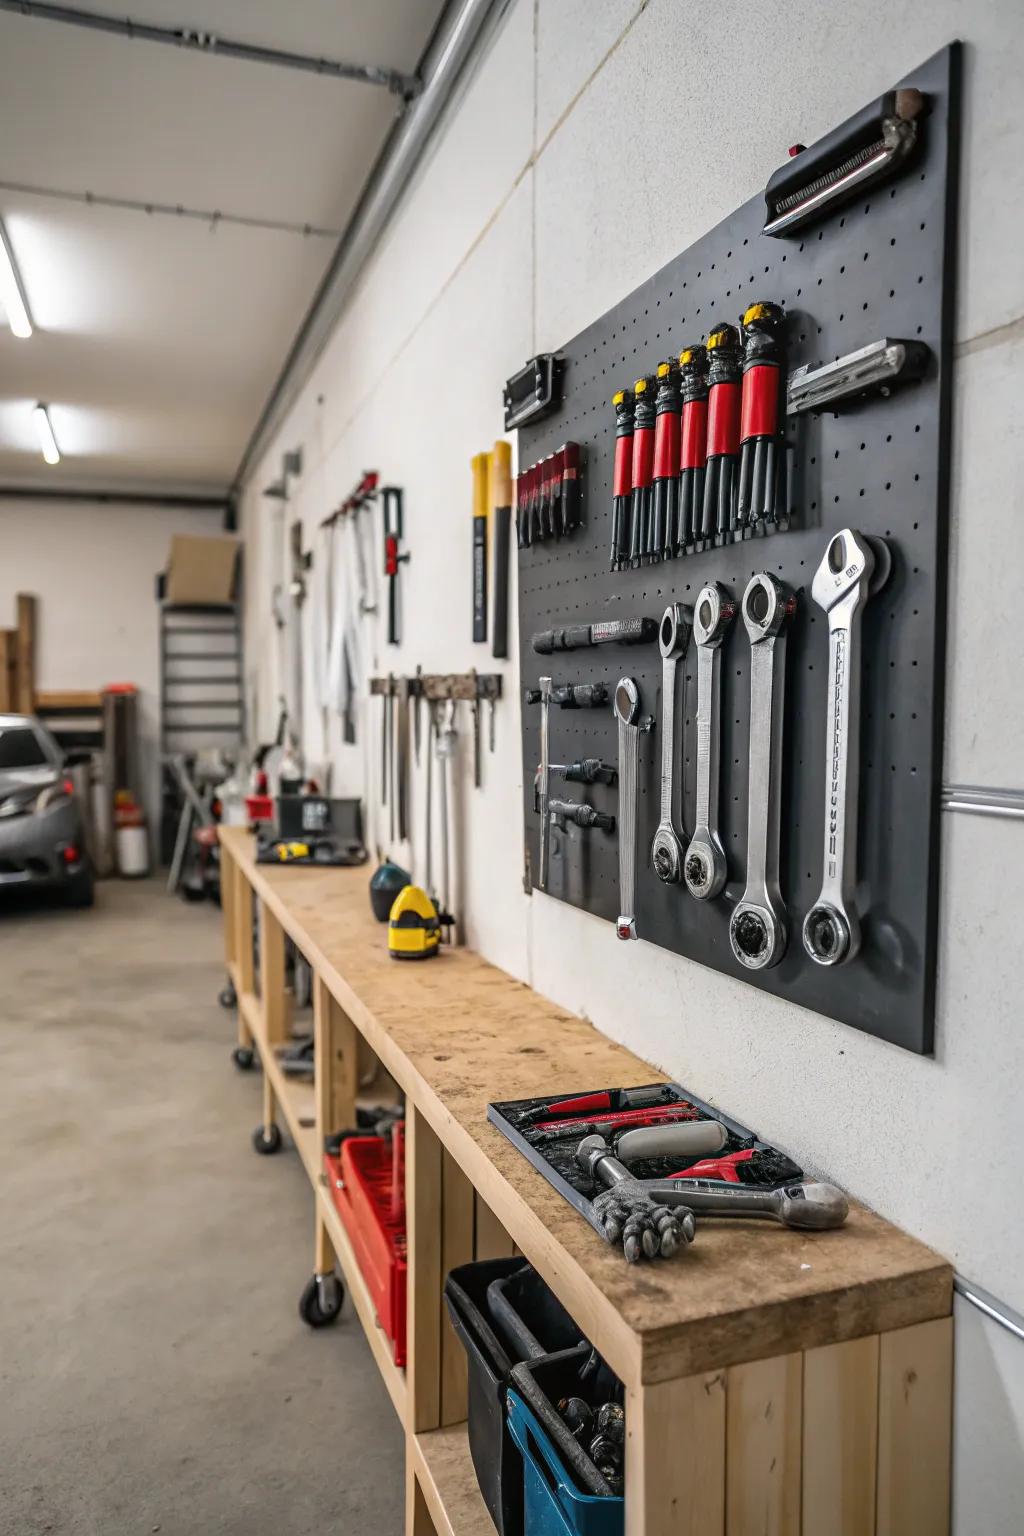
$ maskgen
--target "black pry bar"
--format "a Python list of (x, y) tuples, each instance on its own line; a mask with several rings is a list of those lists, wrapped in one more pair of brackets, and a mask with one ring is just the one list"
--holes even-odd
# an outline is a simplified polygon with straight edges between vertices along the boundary
[[(609, 694), (607, 686), (603, 683), (590, 683), (586, 684), (566, 684), (552, 686), (550, 704), (567, 709), (601, 707), (609, 702)], [(526, 705), (540, 703), (541, 693), (539, 689), (527, 689), (524, 697)]]
[(530, 642), (535, 653), (546, 655), (559, 651), (575, 650), (603, 644), (635, 644), (652, 643), (658, 635), (658, 624), (656, 620), (644, 617), (605, 621), (590, 624), (576, 625), (535, 633)]

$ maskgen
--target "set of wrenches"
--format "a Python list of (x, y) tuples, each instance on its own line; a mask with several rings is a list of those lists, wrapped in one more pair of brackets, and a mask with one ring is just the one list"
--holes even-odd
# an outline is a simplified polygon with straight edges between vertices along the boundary
[[(723, 895), (729, 874), (719, 821), (722, 644), (739, 614), (750, 645), (750, 702), (745, 885), (728, 921), (730, 946), (741, 967), (757, 971), (776, 966), (786, 951), (790, 933), (780, 883), (781, 794), (787, 635), (798, 599), (792, 589), (767, 570), (752, 575), (738, 603), (718, 581), (703, 586), (693, 606), (670, 603), (658, 629), (662, 666), (662, 720), (659, 821), (651, 846), (651, 867), (662, 882), (683, 885), (696, 901), (712, 901)], [(885, 541), (846, 527), (831, 538), (811, 584), (811, 598), (828, 619), (828, 649), (822, 885), (801, 929), (804, 948), (810, 960), (826, 968), (847, 962), (858, 953), (862, 937), (857, 904), (857, 845), (862, 613), (867, 602), (887, 581), (892, 561)], [(613, 706), (618, 725), (619, 849), (620, 914), (616, 926), (619, 939), (635, 939), (639, 755), (640, 736), (654, 724), (644, 713), (637, 681), (623, 676), (615, 690)], [(697, 651), (696, 782), (694, 825), (689, 835), (683, 827), (679, 735), (676, 725), (678, 671), (692, 644)]]

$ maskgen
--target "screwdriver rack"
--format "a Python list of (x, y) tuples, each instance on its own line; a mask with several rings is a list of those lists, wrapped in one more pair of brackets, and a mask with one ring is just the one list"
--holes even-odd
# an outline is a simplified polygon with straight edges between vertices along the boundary
[[(945, 646), (959, 59), (955, 44), (936, 55), (901, 82), (925, 92), (929, 106), (920, 153), (902, 173), (788, 238), (765, 237), (765, 201), (760, 193), (561, 349), (561, 409), (519, 433), (519, 464), (542, 461), (568, 439), (581, 443), (582, 525), (571, 538), (518, 551), (521, 684), (603, 682), (611, 699), (620, 676), (637, 680), (643, 712), (657, 721), (640, 745), (637, 922), (639, 937), (913, 1051), (931, 1052), (933, 1038)], [(792, 474), (790, 527), (784, 536), (758, 538), (635, 569), (609, 571), (615, 419), (611, 395), (762, 298), (782, 304), (787, 315), (787, 368), (824, 363), (886, 335), (927, 344), (931, 362), (922, 380), (870, 401), (787, 419), (785, 437)], [(729, 947), (729, 916), (745, 888), (751, 648), (740, 616), (730, 629), (722, 655), (721, 830), (730, 876), (719, 899), (698, 903), (682, 885), (664, 885), (651, 867), (650, 847), (659, 816), (661, 659), (657, 645), (609, 645), (546, 656), (532, 650), (532, 633), (563, 625), (639, 617), (659, 620), (670, 601), (692, 605), (704, 583), (720, 581), (738, 604), (752, 574), (767, 569), (798, 594), (788, 642), (782, 786), (781, 877), (789, 929), (788, 948), (776, 968), (758, 972), (743, 969)], [(843, 966), (820, 968), (804, 953), (800, 928), (822, 882), (825, 793), (827, 619), (811, 600), (810, 584), (833, 535), (846, 526), (886, 539), (894, 559), (890, 580), (864, 609), (858, 862), (863, 939), (860, 954)], [(614, 922), (619, 910), (618, 837), (597, 837), (573, 826), (553, 830), (547, 894)], [(553, 760), (617, 759), (616, 725), (610, 704), (602, 709), (550, 710)], [(696, 759), (696, 651), (691, 641), (677, 698), (677, 764), (682, 766), (682, 826), (693, 831)], [(527, 885), (535, 879), (539, 828), (532, 790), (539, 756), (539, 709), (523, 711), (523, 787)], [(586, 796), (600, 811), (617, 813), (616, 789), (594, 784)]]

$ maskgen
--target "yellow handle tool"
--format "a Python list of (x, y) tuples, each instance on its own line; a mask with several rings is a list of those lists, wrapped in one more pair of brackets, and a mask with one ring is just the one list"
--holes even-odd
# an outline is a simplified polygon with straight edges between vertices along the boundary
[(503, 440), (496, 440), (490, 458), (490, 486), (489, 503), (491, 507), (493, 560), (493, 629), (492, 652), (495, 658), (508, 658), (508, 612), (509, 556), (513, 490), (511, 470), (511, 445)]
[(472, 637), (474, 642), (487, 642), (487, 542), (489, 454), (485, 452), (474, 455), (471, 461), (473, 481), (473, 514), (472, 518), (473, 536), (473, 630)]

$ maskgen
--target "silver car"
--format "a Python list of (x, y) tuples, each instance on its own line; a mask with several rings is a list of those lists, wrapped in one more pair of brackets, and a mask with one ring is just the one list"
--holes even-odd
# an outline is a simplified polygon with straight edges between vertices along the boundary
[(91, 906), (93, 899), (93, 871), (86, 851), (81, 811), (64, 770), (63, 753), (50, 733), (35, 719), (26, 715), (0, 714), (0, 891), (12, 886), (50, 888), (60, 891), (71, 906)]

